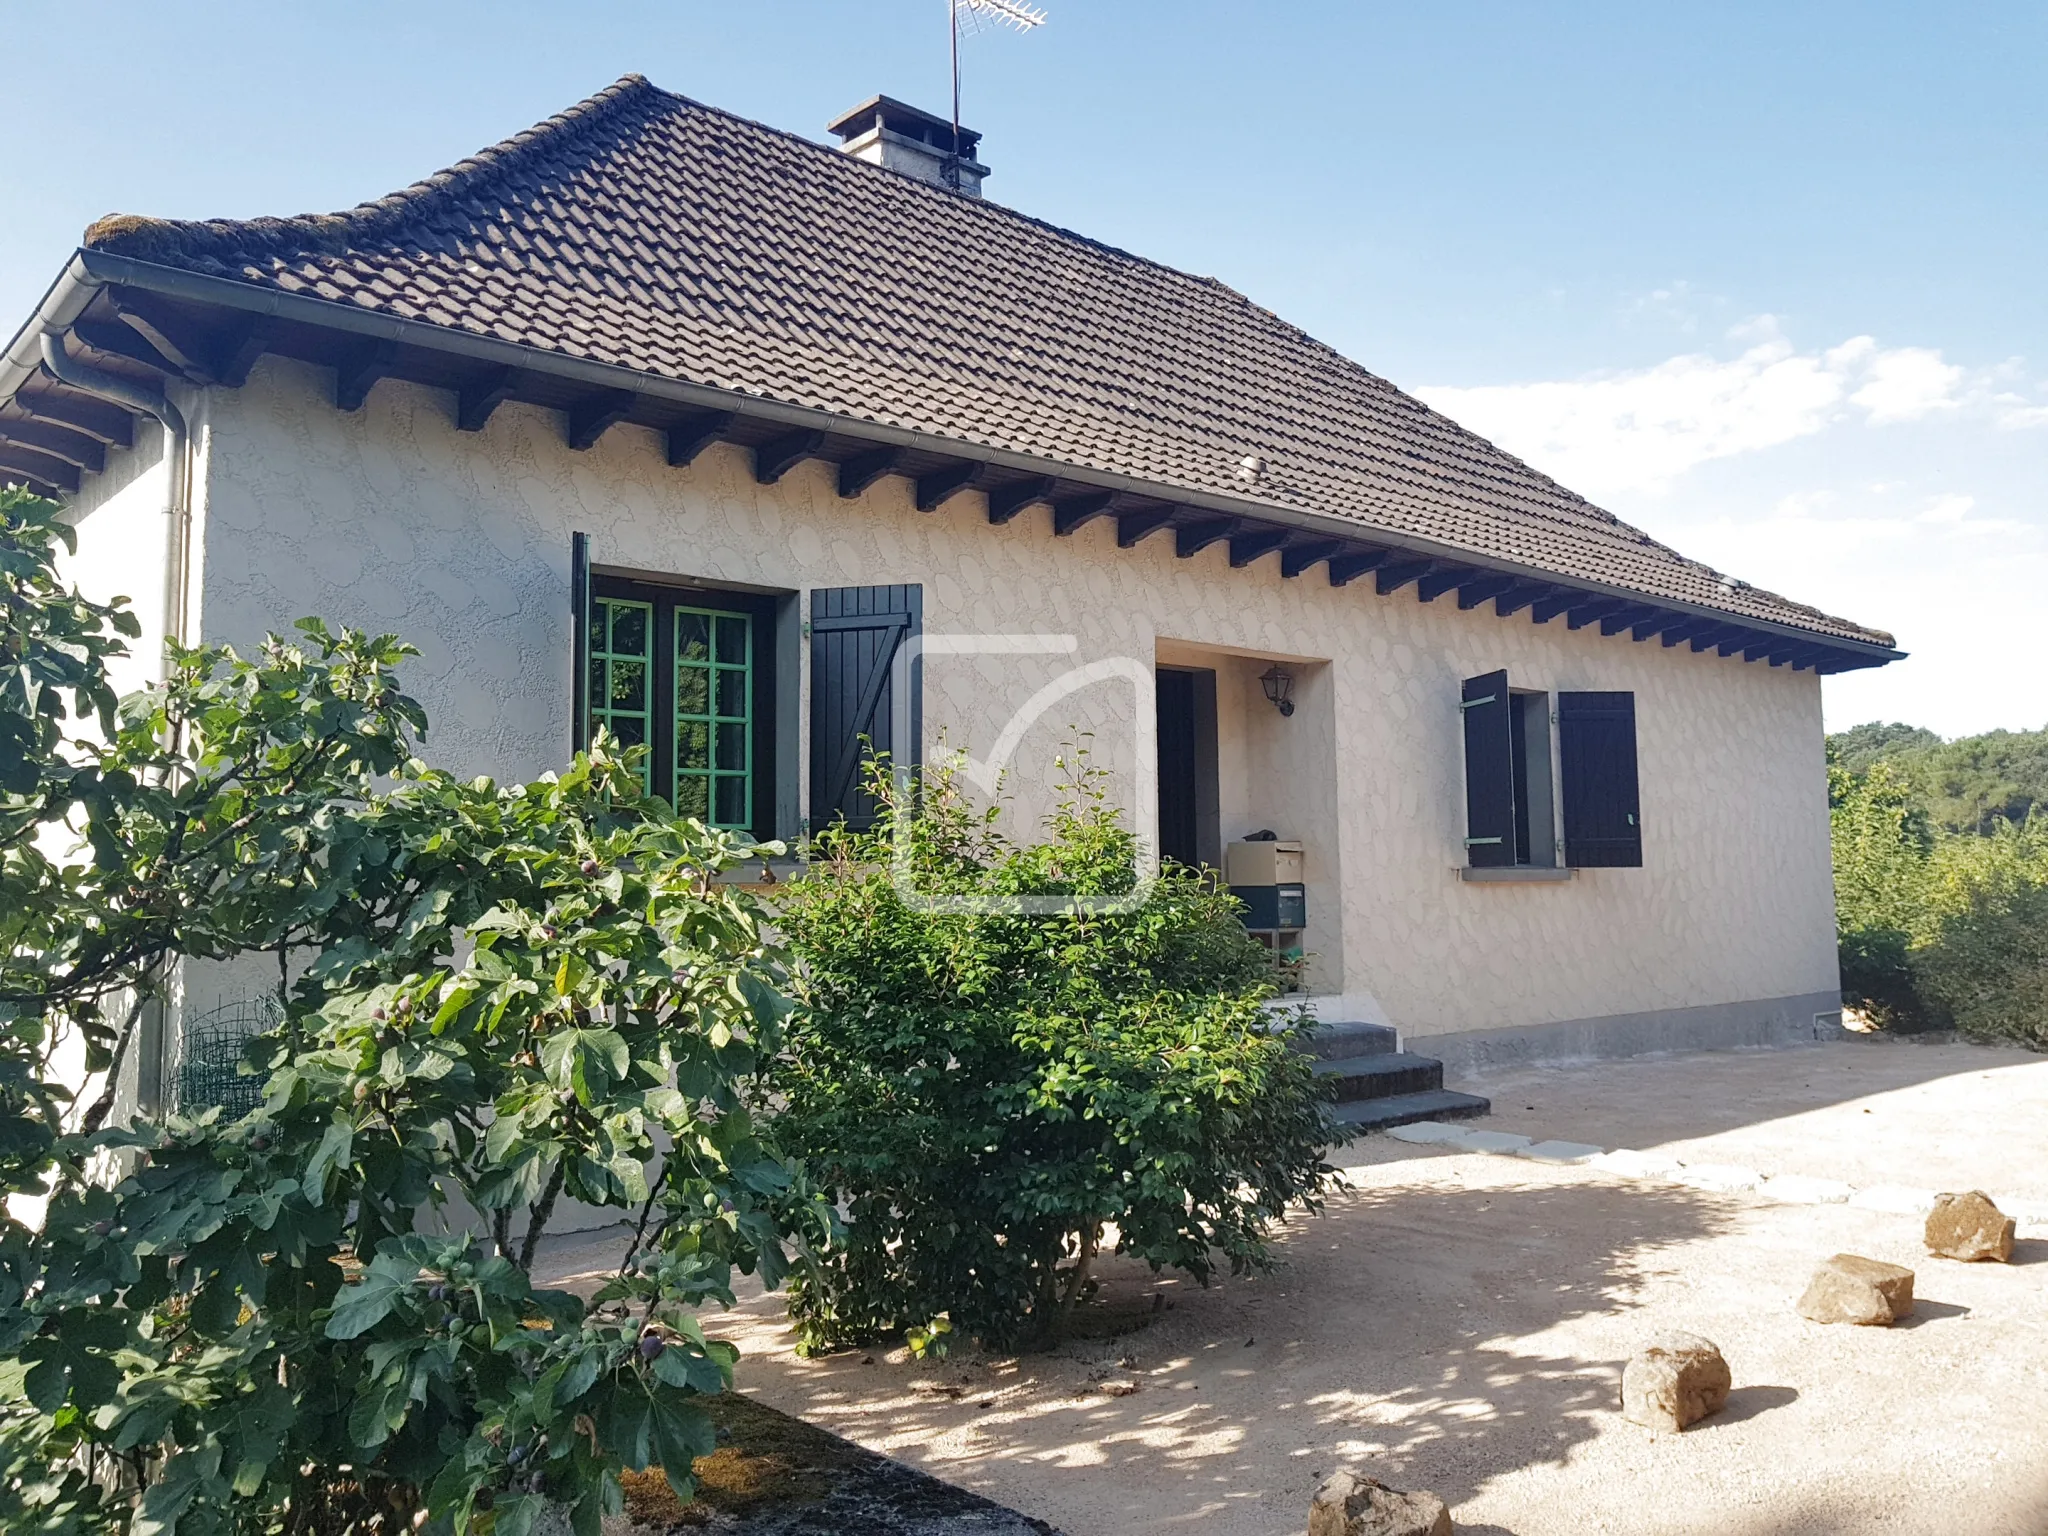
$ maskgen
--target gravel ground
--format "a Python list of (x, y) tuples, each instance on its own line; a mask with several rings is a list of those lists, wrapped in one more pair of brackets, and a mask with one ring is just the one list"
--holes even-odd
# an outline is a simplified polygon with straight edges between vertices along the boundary
[[(717, 1330), (742, 1346), (741, 1386), (768, 1402), (1077, 1535), (1186, 1531), (1225, 1536), (1299, 1532), (1317, 1480), (1340, 1464), (1360, 1464), (1393, 1486), (1436, 1490), (1468, 1536), (1628, 1536), (2048, 1532), (2048, 1240), (2023, 1241), (2011, 1266), (1950, 1264), (1923, 1254), (1916, 1219), (1846, 1206), (1798, 1206), (1372, 1137), (1344, 1155), (1351, 1187), (1284, 1233), (1280, 1273), (1201, 1289), (1112, 1263), (1091, 1334), (1049, 1355), (916, 1365), (897, 1353), (797, 1360), (774, 1298), (751, 1297)], [(2047, 1194), (2048, 1060), (1972, 1046), (1862, 1042), (1781, 1052), (1716, 1054), (1489, 1078), (1503, 1129), (1848, 1181)], [(1725, 1350), (1737, 1387), (1725, 1412), (1684, 1435), (1652, 1435), (1617, 1415), (1619, 1368), (1638, 1345), (1666, 1328), (1706, 1334)], [(1815, 1263), (1838, 1250), (1909, 1264), (1919, 1274), (1917, 1314), (1892, 1330), (1825, 1328), (1800, 1320), (1792, 1305)], [(551, 1265), (563, 1277), (602, 1265), (615, 1237), (564, 1243)]]

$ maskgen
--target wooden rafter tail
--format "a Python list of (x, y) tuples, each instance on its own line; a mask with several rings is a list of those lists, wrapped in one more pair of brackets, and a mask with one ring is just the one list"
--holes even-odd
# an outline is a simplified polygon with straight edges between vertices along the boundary
[(1499, 575), (1488, 575), (1475, 580), (1469, 580), (1459, 585), (1457, 603), (1460, 611), (1469, 611), (1502, 594), (1513, 584), (1513, 578)]
[(995, 525), (1007, 524), (1029, 507), (1047, 501), (1055, 490), (1055, 481), (1050, 476), (1032, 476), (989, 489), (986, 493), (988, 522)]
[(789, 471), (817, 454), (823, 443), (824, 432), (814, 429), (800, 429), (783, 434), (760, 445), (754, 451), (754, 471), (757, 482), (766, 486), (778, 483)]
[(1304, 543), (1284, 544), (1281, 548), (1281, 573), (1284, 579), (1296, 579), (1315, 565), (1341, 553), (1345, 546), (1337, 540), (1312, 540)]
[(1290, 536), (1286, 529), (1255, 529), (1233, 535), (1229, 541), (1229, 564), (1234, 569), (1242, 569), (1281, 548)]
[(58, 425), (30, 420), (0, 419), (0, 439), (51, 455), (89, 472), (99, 472), (105, 468), (106, 445), (92, 437)]
[(1126, 549), (1134, 547), (1145, 538), (1169, 525), (1174, 515), (1172, 508), (1165, 508), (1121, 513), (1117, 517), (1117, 543), (1119, 548)]
[(858, 497), (882, 479), (897, 472), (902, 462), (903, 451), (895, 447), (883, 447), (866, 452), (857, 453), (841, 462), (837, 470), (837, 492), (841, 498), (850, 500)]
[(1395, 595), (1408, 585), (1420, 581), (1434, 570), (1436, 562), (1430, 559), (1412, 559), (1383, 565), (1375, 574), (1375, 590), (1379, 596), (1388, 597)]
[(1062, 498), (1053, 503), (1053, 531), (1057, 537), (1067, 537), (1098, 518), (1108, 515), (1116, 494), (1108, 491), (1097, 491), (1075, 496)]
[(509, 366), (481, 370), (461, 380), (457, 387), (456, 424), (459, 431), (481, 432), (500, 404), (509, 398), (516, 385), (516, 374)]
[(130, 412), (92, 397), (71, 391), (47, 388), (24, 388), (15, 395), (15, 404), (32, 418), (66, 427), (94, 438), (109, 447), (131, 448), (134, 443), (134, 417)]
[(1364, 575), (1381, 569), (1392, 560), (1394, 551), (1384, 548), (1374, 549), (1350, 550), (1331, 556), (1326, 567), (1329, 582), (1332, 587), (1344, 587)]
[(1468, 566), (1447, 566), (1417, 577), (1416, 583), (1418, 600), (1426, 603), (1431, 602), (1473, 578), (1476, 573)]
[(919, 477), (916, 482), (914, 501), (918, 511), (932, 512), (955, 495), (976, 485), (986, 471), (986, 466), (978, 460), (961, 460)]
[(708, 411), (693, 415), (668, 427), (664, 433), (667, 462), (674, 467), (688, 467), (709, 447), (727, 437), (736, 419), (735, 413), (728, 411)]
[(1191, 558), (1213, 545), (1229, 538), (1239, 525), (1236, 518), (1222, 518), (1203, 523), (1180, 527), (1175, 530), (1176, 557), (1183, 559)]
[(602, 390), (574, 403), (568, 412), (566, 443), (574, 451), (587, 451), (613, 426), (626, 419), (635, 406), (638, 397), (631, 390)]

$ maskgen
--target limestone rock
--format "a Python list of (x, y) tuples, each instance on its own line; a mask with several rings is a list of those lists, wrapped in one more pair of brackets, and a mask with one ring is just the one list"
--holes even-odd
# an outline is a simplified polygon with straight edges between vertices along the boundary
[(1454, 1526), (1443, 1500), (1427, 1492), (1404, 1493), (1393, 1490), (1367, 1476), (1346, 1470), (1333, 1473), (1315, 1493), (1309, 1515), (1308, 1536), (1454, 1536)]
[(1883, 1326), (1912, 1313), (1914, 1273), (1902, 1267), (1853, 1255), (1837, 1254), (1821, 1265), (1816, 1271), (1797, 1306), (1801, 1315), (1815, 1322)]
[(1140, 1382), (1128, 1377), (1111, 1377), (1099, 1382), (1099, 1390), (1106, 1395), (1113, 1397), (1122, 1397), (1136, 1394), (1140, 1389)]
[(1935, 1206), (1927, 1216), (1924, 1235), (1927, 1249), (1936, 1256), (1967, 1262), (1986, 1260), (2009, 1262), (2016, 1229), (2016, 1220), (2005, 1215), (1989, 1197), (1979, 1190), (1960, 1194), (1946, 1193), (1938, 1195)]
[(1656, 1338), (1636, 1354), (1624, 1369), (1622, 1384), (1622, 1410), (1626, 1418), (1653, 1429), (1677, 1432), (1723, 1408), (1733, 1385), (1731, 1371), (1716, 1345), (1696, 1335), (1674, 1332)]

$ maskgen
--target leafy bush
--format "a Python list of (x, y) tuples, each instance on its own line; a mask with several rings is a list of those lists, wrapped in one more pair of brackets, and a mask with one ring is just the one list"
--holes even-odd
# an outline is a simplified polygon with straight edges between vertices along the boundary
[(1908, 1031), (1926, 1029), (1937, 1022), (1920, 992), (1909, 961), (1916, 932), (1925, 921), (1930, 890), (1929, 858), (1934, 839), (1905, 785), (1883, 762), (1860, 774), (1830, 764), (1831, 829), (1843, 999), (1885, 1028)]
[(1860, 774), (1832, 765), (1830, 787), (1842, 979), (1845, 1000), (1867, 1012), (1882, 1027), (1901, 1030), (1955, 1027), (1977, 1036), (2048, 1047), (2048, 820), (1995, 821), (1987, 834), (1931, 832), (1910, 783), (1882, 759)]
[[(704, 1337), (694, 1309), (728, 1293), (733, 1269), (781, 1277), (784, 1231), (824, 1223), (757, 1135), (747, 1106), (755, 1077), (781, 1044), (785, 972), (749, 900), (713, 876), (752, 851), (642, 798), (635, 768), (601, 745), (560, 776), (508, 789), (431, 770), (412, 755), (424, 719), (393, 678), (403, 645), (309, 622), (246, 660), (229, 650), (173, 650), (169, 682), (113, 710), (103, 665), (132, 627), (56, 579), (55, 547), (69, 536), (50, 504), (0, 493), (0, 640), (11, 660), (0, 712), (0, 1173), (6, 1195), (47, 1197), (42, 1223), (0, 1222), (0, 1525), (9, 1532), (411, 1531), (522, 1534), (547, 1498), (568, 1503), (584, 1536), (619, 1505), (618, 1473), (660, 1461), (681, 1490), (712, 1436), (700, 1403), (729, 1384), (734, 1351)], [(290, 986), (282, 1026), (251, 1049), (268, 1082), (258, 1111), (105, 1129), (112, 1085), (85, 1106), (56, 1064), (82, 1041), (88, 1067), (111, 1078), (177, 963), (268, 952)], [(614, 1209), (637, 1224), (632, 1254), (592, 1301), (531, 1286), (535, 1247), (563, 1196)]]
[(1333, 1137), (1311, 1061), (1298, 1050), (1308, 1021), (1270, 1017), (1271, 962), (1240, 926), (1232, 900), (1189, 871), (1169, 869), (1130, 912), (954, 910), (907, 901), (886, 867), (900, 826), (918, 891), (938, 897), (1100, 897), (1133, 891), (1138, 848), (1085, 770), (1037, 845), (1013, 846), (997, 829), (994, 810), (971, 811), (949, 771), (930, 773), (907, 805), (878, 774), (873, 791), (884, 810), (871, 835), (834, 830), (820, 839), (823, 862), (789, 890), (778, 919), (799, 954), (802, 1001), (775, 1085), (786, 1098), (775, 1134), (844, 1205), (844, 1231), (791, 1286), (791, 1313), (805, 1348), (831, 1347), (907, 1330), (914, 1348), (941, 1347), (949, 1327), (997, 1345), (1047, 1340), (1091, 1290), (1095, 1260), (1109, 1250), (1207, 1279), (1220, 1264), (1234, 1273), (1270, 1267), (1269, 1227), (1292, 1207), (1314, 1210), (1331, 1172), (1321, 1154)]
[(1926, 937), (1913, 954), (1912, 968), (1921, 990), (1932, 1006), (1967, 1034), (2048, 1048), (2048, 821), (2036, 819), (2019, 828), (2005, 823), (1987, 837), (1949, 839), (1939, 846), (1931, 863), (1933, 897)]

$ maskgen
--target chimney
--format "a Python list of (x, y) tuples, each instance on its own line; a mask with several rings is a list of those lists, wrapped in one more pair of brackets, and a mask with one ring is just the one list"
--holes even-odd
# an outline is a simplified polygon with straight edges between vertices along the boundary
[(854, 108), (829, 125), (828, 131), (840, 137), (842, 150), (849, 155), (976, 198), (990, 169), (976, 160), (980, 134), (961, 128), (956, 146), (951, 122), (888, 97), (879, 95)]

